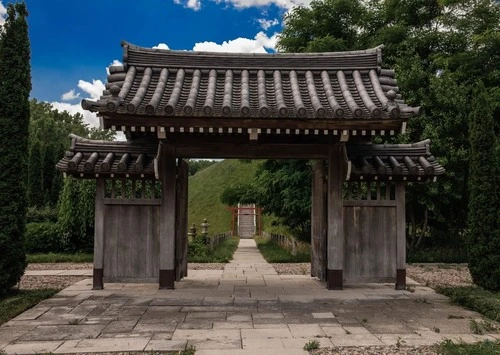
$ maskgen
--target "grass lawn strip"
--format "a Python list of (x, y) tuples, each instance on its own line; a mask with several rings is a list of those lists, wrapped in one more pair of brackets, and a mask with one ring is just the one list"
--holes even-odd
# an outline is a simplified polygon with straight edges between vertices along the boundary
[(41, 254), (27, 254), (27, 262), (30, 263), (64, 263), (62, 262), (69, 263), (80, 263), (93, 262), (93, 254), (89, 253), (77, 253), (73, 254), (67, 253), (45, 253)]
[(310, 262), (310, 253), (298, 253), (294, 255), (290, 252), (273, 243), (270, 239), (262, 237), (255, 237), (256, 244), (259, 250), (267, 262), (272, 263), (293, 263)]
[(43, 300), (48, 298), (60, 291), (57, 289), (40, 289), (36, 290), (13, 290), (4, 297), (0, 299), (0, 325), (15, 317), (30, 308), (34, 306)]
[(233, 259), (233, 255), (237, 248), (239, 243), (239, 238), (233, 237), (227, 239), (219, 245), (212, 250), (209, 249), (207, 245), (203, 245), (198, 243), (190, 243), (188, 250), (188, 262), (193, 263), (226, 263)]

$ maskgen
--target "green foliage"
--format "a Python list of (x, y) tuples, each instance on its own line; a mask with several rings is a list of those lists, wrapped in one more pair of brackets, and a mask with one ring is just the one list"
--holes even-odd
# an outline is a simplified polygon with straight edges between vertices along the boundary
[(469, 231), (467, 235), (467, 240), (469, 256), (469, 269), (475, 283), (483, 288), (500, 292), (500, 170), (495, 157), (495, 146), (497, 142), (495, 135), (493, 118), (489, 103), (489, 99), (482, 83), (475, 92), (470, 133), (471, 137), (471, 156), (469, 186), (470, 193), (469, 208)]
[(320, 345), (319, 341), (315, 340), (310, 340), (304, 345), (303, 349), (306, 351), (309, 351), (319, 349)]
[(29, 206), (38, 207), (42, 206), (44, 203), (44, 191), (42, 169), (42, 159), (40, 143), (36, 142), (31, 147), (29, 153), (28, 176), (28, 198)]
[(189, 167), (189, 176), (195, 175), (197, 172), (205, 169), (217, 163), (217, 161), (215, 160), (197, 160), (191, 159), (188, 161)]
[(310, 252), (300, 252), (295, 255), (288, 251), (273, 243), (270, 239), (262, 237), (255, 237), (254, 239), (256, 242), (259, 250), (268, 263), (291, 263), (310, 262), (311, 259)]
[(459, 343), (459, 345), (448, 339), (435, 346), (435, 351), (440, 355), (497, 355), (500, 351), (500, 340), (491, 341), (487, 340), (473, 344)]
[(205, 263), (226, 263), (232, 260), (234, 252), (237, 248), (239, 242), (239, 238), (233, 237), (234, 238), (229, 238), (211, 250), (202, 236), (197, 236), (194, 241), (189, 242), (188, 247), (188, 262)]
[(13, 290), (9, 291), (0, 298), (0, 325), (1, 325), (42, 301), (54, 295), (59, 290), (53, 289), (41, 289), (37, 290), (22, 290), (24, 291)]
[(495, 124), (496, 140), (491, 146), (496, 148), (496, 156), (490, 163), (498, 166), (500, 158), (498, 139), (500, 126), (500, 2), (494, 0), (406, 1), (317, 0), (312, 2), (310, 8), (295, 7), (285, 17), (285, 27), (278, 41), (278, 49), (288, 52), (326, 51), (365, 49), (384, 43), (384, 66), (396, 68), (398, 84), (408, 104), (422, 106), (424, 114), (409, 121), (407, 133), (395, 139), (403, 143), (420, 141), (429, 137), (432, 141), (432, 151), (448, 172), (434, 184), (409, 184), (407, 188), (408, 242), (410, 249), (427, 246), (452, 246), (463, 245), (467, 226), (469, 162), (469, 123), (471, 116), (470, 100), (476, 80), (482, 80), (491, 102)]
[(40, 223), (28, 223), (26, 227), (25, 242), (25, 249), (27, 253), (42, 253), (63, 251), (65, 248), (64, 241), (62, 237), (61, 229), (57, 223), (49, 222), (44, 222)]
[(435, 290), (449, 297), (451, 301), (474, 311), (476, 311), (489, 318), (496, 321), (500, 321), (500, 293), (486, 290), (479, 287), (439, 287)]
[(254, 161), (250, 164), (244, 163), (238, 160), (223, 160), (197, 173), (189, 178), (189, 185), (188, 208), (189, 214), (188, 218), (190, 227), (194, 223), (198, 229), (204, 218), (207, 218), (209, 225), (210, 223), (209, 233), (213, 235), (226, 232), (231, 230), (231, 213), (221, 201), (221, 196), (226, 186), (244, 184), (249, 184), (257, 169), (259, 161)]
[(273, 214), (281, 224), (287, 226), (293, 235), (299, 239), (307, 241), (310, 239), (311, 173), (311, 169), (308, 161), (302, 160), (267, 160), (259, 166), (249, 195), (253, 196), (258, 206), (263, 208), (267, 215)]
[(58, 216), (58, 212), (57, 208), (47, 206), (42, 208), (30, 207), (27, 209), (26, 218), (26, 223), (41, 222), (57, 222)]
[(64, 180), (64, 187), (61, 196), (58, 222), (62, 232), (67, 249), (71, 251), (84, 251), (92, 249), (93, 241), (93, 236), (95, 205), (95, 180), (77, 180), (71, 177)]
[(244, 204), (251, 204), (255, 203), (255, 199), (252, 193), (252, 189), (251, 185), (247, 184), (239, 184), (237, 185), (230, 185), (224, 189), (222, 193), (220, 198), (221, 202), (229, 206), (237, 206), (239, 203)]
[(27, 20), (28, 13), (25, 3), (9, 3), (7, 7), (7, 17), (3, 27), (0, 32), (0, 163), (0, 295), (6, 293), (20, 280), (26, 265), (26, 259), (23, 244), (27, 203), (25, 182), (27, 173), (28, 135), (28, 127), (30, 114), (29, 101), (29, 94), (31, 89), (30, 48)]
[(48, 252), (50, 253), (36, 254), (27, 254), (27, 262), (30, 263), (76, 263), (93, 262), (93, 254), (89, 253), (84, 253), (78, 252), (73, 254), (67, 253), (56, 253)]
[(467, 254), (465, 250), (459, 246), (453, 247), (449, 246), (445, 247), (434, 246), (434, 247), (425, 248), (421, 249), (412, 249), (408, 251), (407, 256), (407, 262), (410, 263), (465, 263), (468, 261)]

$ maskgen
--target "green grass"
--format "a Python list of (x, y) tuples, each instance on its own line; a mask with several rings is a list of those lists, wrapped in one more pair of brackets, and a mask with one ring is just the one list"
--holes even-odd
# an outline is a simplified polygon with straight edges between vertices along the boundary
[(87, 253), (78, 253), (74, 254), (66, 253), (45, 253), (41, 254), (27, 254), (27, 263), (58, 263), (69, 262), (74, 263), (93, 262), (93, 254)]
[(213, 165), (197, 173), (189, 178), (188, 215), (189, 228), (194, 222), (199, 231), (203, 219), (207, 218), (209, 225), (209, 233), (213, 235), (226, 232), (231, 230), (231, 213), (224, 204), (220, 201), (220, 197), (225, 188), (232, 185), (247, 184), (251, 182), (259, 164), (257, 160), (250, 163), (244, 163), (238, 160), (224, 160)]
[(451, 301), (474, 311), (476, 311), (489, 318), (496, 321), (500, 321), (500, 292), (494, 292), (488, 291), (476, 286), (470, 286), (466, 287), (437, 287), (436, 291), (449, 297)]
[(234, 237), (226, 240), (212, 250), (209, 250), (208, 246), (195, 243), (190, 243), (188, 251), (188, 262), (197, 263), (226, 263), (232, 260), (234, 252), (237, 248), (239, 242), (239, 238)]
[(271, 242), (268, 238), (260, 237), (256, 237), (255, 240), (260, 251), (263, 256), (267, 262), (272, 263), (289, 263), (310, 262), (311, 259), (310, 252), (306, 253), (297, 253), (297, 255), (293, 255), (288, 251), (278, 246)]
[(26, 310), (34, 306), (43, 300), (50, 297), (59, 291), (55, 289), (41, 289), (39, 290), (21, 290), (23, 291), (14, 290), (10, 291), (6, 296), (0, 298), (0, 325), (15, 317)]
[(500, 354), (500, 340), (492, 341), (485, 341), (473, 344), (467, 344), (463, 343), (457, 344), (454, 343), (450, 340), (446, 340), (435, 347), (435, 349), (438, 354), (445, 355), (496, 355)]

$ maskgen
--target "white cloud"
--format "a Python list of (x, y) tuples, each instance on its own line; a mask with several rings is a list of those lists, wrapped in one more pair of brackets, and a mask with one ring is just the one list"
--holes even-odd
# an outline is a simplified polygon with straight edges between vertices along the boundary
[[(51, 102), (52, 106), (60, 111), (66, 111), (73, 115), (77, 113), (82, 114), (84, 118), (84, 122), (88, 124), (93, 127), (99, 127), (99, 120), (95, 113), (89, 111), (83, 110), (80, 103), (73, 104), (66, 102), (59, 102), (55, 101)], [(98, 100), (102, 93), (105, 87), (101, 80), (94, 80), (90, 82), (82, 80), (79, 80), (77, 87), (86, 94), (84, 98), (88, 98), (92, 100)], [(62, 101), (69, 101), (80, 97), (80, 93), (76, 93), (74, 89), (62, 95)]]
[[(270, 5), (274, 5), (283, 9), (291, 9), (297, 6), (309, 7), (312, 0), (211, 0), (217, 3), (224, 3), (239, 8), (262, 7), (266, 7)], [(200, 0), (173, 0), (175, 4), (182, 5), (186, 8), (190, 8), (196, 11), (200, 10), (202, 5)]]
[(86, 111), (82, 109), (80, 103), (76, 104), (73, 104), (61, 102), (51, 102), (51, 105), (56, 109), (60, 111), (66, 111), (72, 115), (78, 113), (82, 114), (84, 118), (84, 122), (88, 124), (93, 127), (99, 127), (99, 120), (95, 113), (89, 112), (91, 111)]
[(267, 30), (271, 27), (275, 26), (279, 24), (279, 21), (275, 18), (271, 20), (272, 19), (268, 19), (262, 18), (261, 19), (257, 19), (257, 21), (260, 25), (262, 29), (266, 31)]
[(173, 0), (175, 4), (181, 5), (185, 8), (189, 8), (195, 11), (197, 11), (201, 9), (201, 0)]
[(118, 66), (123, 65), (123, 63), (116, 59), (114, 59), (112, 63), (107, 67), (106, 66), (106, 71), (108, 75), (110, 74), (109, 71), (109, 67), (112, 66)]
[(71, 101), (76, 99), (80, 97), (80, 93), (75, 93), (75, 90), (73, 89), (63, 94), (61, 98), (64, 101)]
[(2, 1), (0, 1), (0, 26), (1, 26), (5, 23), (5, 19), (6, 17), (7, 11), (3, 4), (2, 5)]
[(102, 94), (105, 89), (105, 86), (101, 80), (97, 80), (93, 79), (92, 83), (83, 80), (79, 80), (78, 85), (79, 88), (85, 92), (90, 95), (90, 99), (94, 100), (98, 100)]
[(218, 43), (207, 41), (194, 44), (193, 50), (196, 51), (223, 52), (256, 53), (267, 53), (266, 49), (275, 50), (277, 39), (277, 35), (276, 33), (269, 38), (264, 32), (259, 32), (253, 39), (243, 38), (237, 38), (233, 40), (225, 41), (221, 44), (216, 44)]
[(164, 49), (168, 50), (169, 48), (169, 46), (165, 43), (160, 43), (156, 46), (151, 47), (154, 49)]

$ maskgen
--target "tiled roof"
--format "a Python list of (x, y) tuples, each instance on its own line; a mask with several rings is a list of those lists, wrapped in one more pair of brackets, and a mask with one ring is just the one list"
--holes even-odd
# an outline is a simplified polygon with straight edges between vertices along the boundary
[(426, 140), (421, 142), (410, 144), (346, 144), (346, 150), (348, 158), (351, 163), (350, 180), (393, 180), (424, 181), (445, 173), (445, 170), (430, 153), (430, 140)]
[(75, 135), (69, 135), (72, 139), (70, 150), (66, 152), (65, 156), (57, 163), (56, 168), (66, 174), (84, 178), (94, 178), (99, 176), (136, 177), (154, 179), (155, 175), (154, 168), (154, 158), (156, 155), (158, 143), (154, 141), (140, 142), (136, 140), (134, 142), (116, 141), (104, 141), (84, 139)]
[[(149, 179), (153, 179), (155, 175), (153, 162), (157, 152), (158, 142), (123, 142), (97, 141), (85, 139), (72, 135), (72, 144), (65, 157), (58, 162), (57, 168), (67, 174), (83, 178), (90, 178), (111, 176), (116, 177), (131, 177)], [(346, 154), (350, 165), (349, 180), (381, 181), (386, 180), (425, 181), (445, 173), (444, 169), (429, 152), (430, 141), (426, 140), (415, 144), (387, 144), (383, 145), (371, 144), (346, 144)]]
[(141, 116), (178, 117), (254, 118), (315, 119), (409, 119), (420, 111), (403, 103), (393, 71), (381, 68), (381, 47), (362, 51), (302, 54), (241, 54), (193, 52), (143, 48), (123, 42), (124, 65), (111, 66), (105, 89), (99, 101), (82, 100), (83, 109), (101, 113), (105, 117), (114, 114), (120, 114)]

